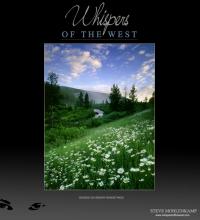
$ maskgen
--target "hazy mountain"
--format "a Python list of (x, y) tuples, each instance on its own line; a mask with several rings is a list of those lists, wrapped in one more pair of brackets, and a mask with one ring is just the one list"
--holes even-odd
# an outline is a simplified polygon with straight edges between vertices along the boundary
[(87, 92), (89, 96), (89, 100), (91, 101), (92, 100), (96, 102), (94, 103), (102, 103), (103, 101), (105, 102), (106, 100), (109, 101), (109, 94), (100, 92), (96, 92), (84, 90), (68, 87), (61, 86), (61, 93), (63, 94), (64, 98), (64, 103), (69, 104), (74, 104), (76, 101), (76, 99), (79, 95), (82, 90), (83, 94), (85, 94)]

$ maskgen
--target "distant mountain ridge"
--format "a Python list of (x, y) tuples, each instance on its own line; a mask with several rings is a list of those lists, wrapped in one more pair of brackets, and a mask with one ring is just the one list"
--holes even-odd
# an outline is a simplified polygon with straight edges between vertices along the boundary
[(100, 92), (96, 92), (92, 91), (84, 90), (70, 87), (60, 86), (62, 95), (64, 96), (64, 103), (67, 104), (73, 104), (75, 103), (77, 98), (81, 91), (84, 95), (87, 92), (89, 96), (89, 100), (91, 101), (92, 100), (96, 103), (98, 104), (107, 101), (105, 100), (109, 101), (109, 94)]

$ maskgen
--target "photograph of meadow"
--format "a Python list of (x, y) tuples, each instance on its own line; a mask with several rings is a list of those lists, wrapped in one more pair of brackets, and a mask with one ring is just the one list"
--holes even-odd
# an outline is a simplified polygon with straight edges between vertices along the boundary
[(61, 43), (44, 43), (44, 98), (45, 102), (44, 123), (44, 190), (154, 190), (155, 180), (155, 138), (154, 134), (155, 78), (155, 43), (150, 43)]

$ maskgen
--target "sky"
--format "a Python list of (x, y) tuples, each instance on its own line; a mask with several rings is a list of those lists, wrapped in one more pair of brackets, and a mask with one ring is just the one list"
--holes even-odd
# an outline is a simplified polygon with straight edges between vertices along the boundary
[(138, 93), (136, 93), (138, 100), (143, 101), (145, 97), (150, 98), (154, 90), (155, 82), (155, 44), (151, 43), (95, 43), (63, 43), (65, 44), (57, 43), (44, 43), (44, 80), (47, 81), (48, 73), (55, 72), (58, 76), (58, 85), (65, 86), (92, 91), (110, 93), (113, 84), (117, 84), (123, 96), (127, 90), (127, 95), (134, 84)]

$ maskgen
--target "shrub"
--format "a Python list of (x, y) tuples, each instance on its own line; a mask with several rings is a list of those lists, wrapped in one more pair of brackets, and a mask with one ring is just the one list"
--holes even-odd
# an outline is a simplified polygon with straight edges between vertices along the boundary
[(112, 121), (123, 117), (127, 115), (127, 112), (113, 112), (104, 116), (105, 119), (110, 120)]
[(67, 128), (61, 127), (59, 128), (52, 128), (46, 131), (45, 134), (45, 148), (49, 149), (50, 148), (54, 148), (64, 144), (74, 139), (81, 137), (85, 134), (85, 127), (73, 127)]
[(97, 127), (101, 125), (103, 122), (101, 118), (92, 118), (88, 120), (85, 122), (85, 125), (89, 128)]

